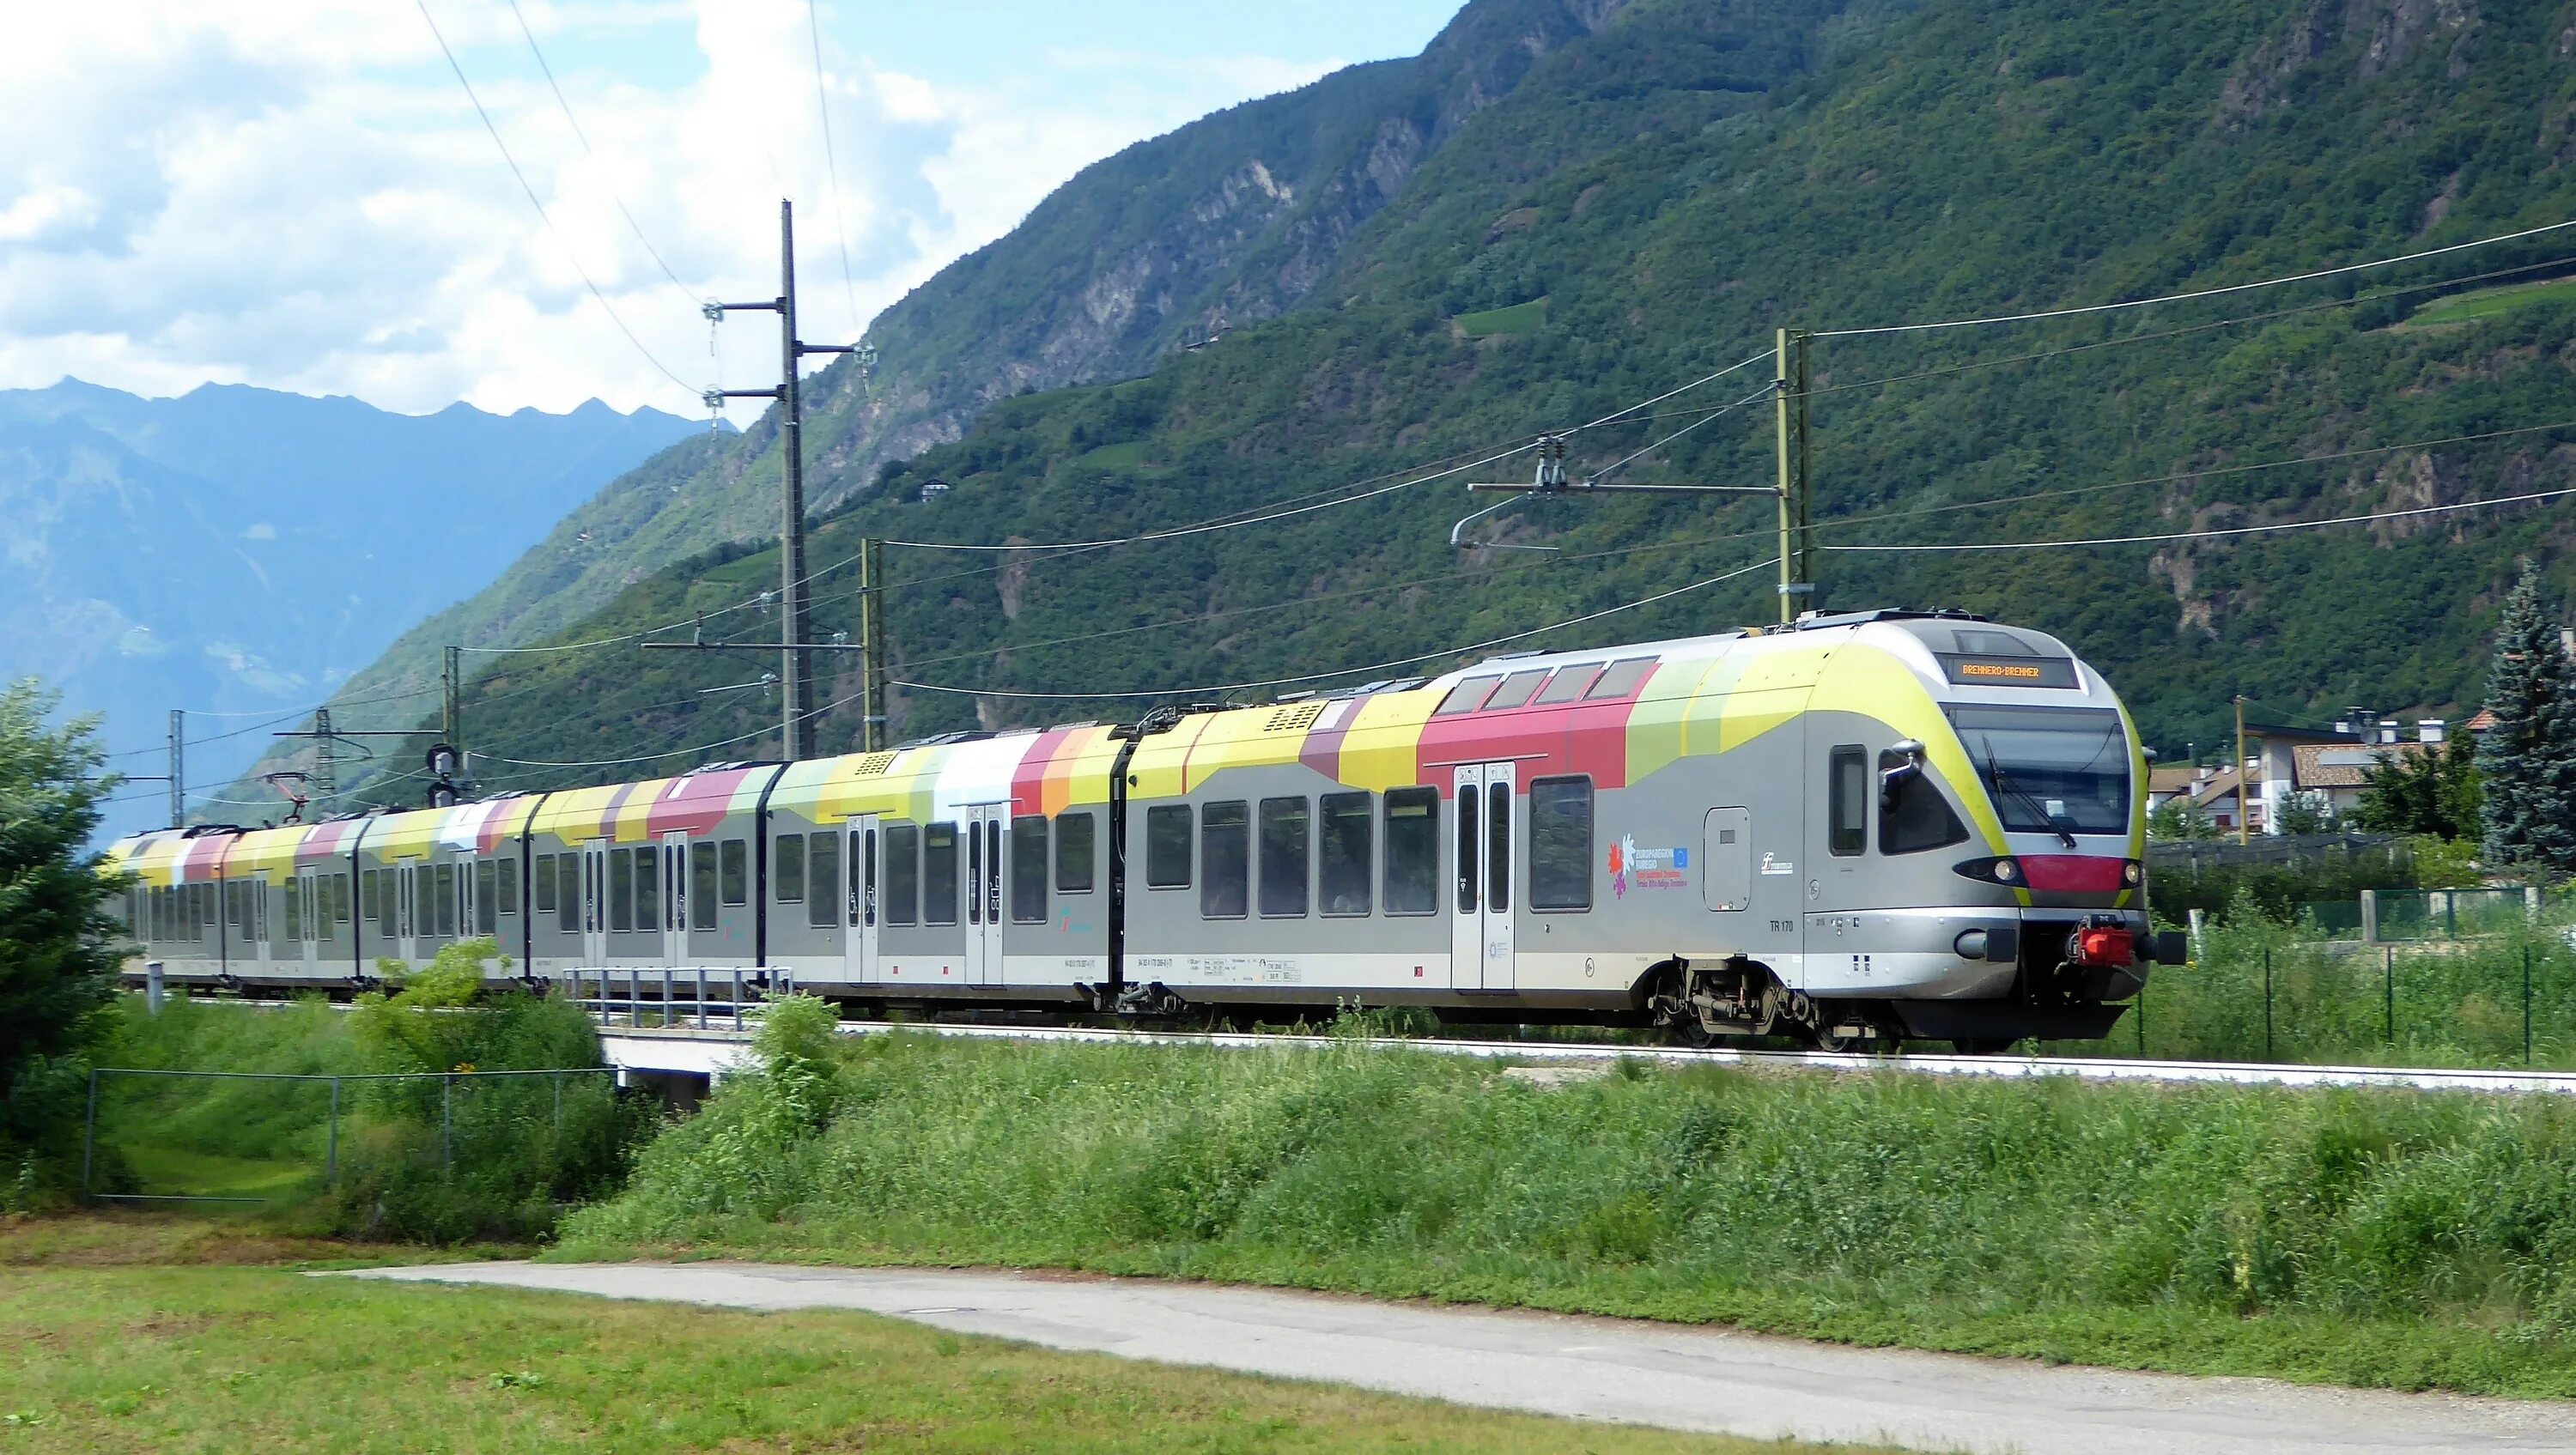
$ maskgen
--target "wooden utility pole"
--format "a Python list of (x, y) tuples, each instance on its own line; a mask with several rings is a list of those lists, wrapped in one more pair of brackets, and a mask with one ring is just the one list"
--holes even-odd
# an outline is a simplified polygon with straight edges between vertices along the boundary
[(711, 408), (730, 398), (774, 398), (780, 406), (782, 467), (781, 608), (781, 663), (783, 756), (792, 761), (813, 756), (814, 697), (810, 669), (807, 611), (808, 594), (801, 433), (802, 428), (798, 373), (803, 356), (852, 353), (856, 346), (808, 345), (797, 339), (791, 200), (781, 199), (781, 292), (773, 301), (750, 303), (707, 303), (705, 315), (715, 321), (730, 311), (774, 311), (781, 319), (782, 381), (775, 390), (710, 390), (702, 397)]
[(1780, 553), (1779, 620), (1784, 625), (1794, 620), (1801, 602), (1813, 598), (1814, 586), (1808, 560), (1807, 399), (1809, 388), (1806, 333), (1785, 327), (1777, 332), (1775, 367), (1775, 406), (1779, 549)]
[(2244, 710), (2245, 698), (2241, 693), (2234, 697), (2236, 766), (2238, 779), (2238, 830), (2240, 846), (2249, 842), (2251, 803), (2249, 792), (2249, 774)]

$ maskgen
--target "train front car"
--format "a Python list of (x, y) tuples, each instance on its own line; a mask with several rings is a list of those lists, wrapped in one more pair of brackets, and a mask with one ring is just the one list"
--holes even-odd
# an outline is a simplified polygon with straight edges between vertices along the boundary
[(2094, 1039), (2106, 1036), (2144, 983), (2150, 961), (2179, 947), (2149, 930), (2144, 864), (2144, 756), (2125, 710), (2107, 683), (2060, 642), (2038, 631), (1968, 618), (1877, 613), (1850, 621), (1848, 635), (1819, 662), (1805, 727), (1811, 773), (1806, 918), (1797, 984), (1813, 1002), (1812, 1023), (1828, 1043), (1864, 1024), (1883, 1033), (1951, 1041), (1964, 1051), (1997, 1050), (2020, 1038)]

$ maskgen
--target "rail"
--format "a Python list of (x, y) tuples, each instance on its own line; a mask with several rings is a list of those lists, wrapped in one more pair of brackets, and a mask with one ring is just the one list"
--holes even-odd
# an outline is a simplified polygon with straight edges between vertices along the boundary
[[(2168, 1061), (2071, 1056), (1836, 1053), (1559, 1042), (1537, 1042), (1284, 1033), (1174, 1032), (1084, 1027), (1027, 1027), (845, 1021), (839, 1030), (853, 1036), (907, 1032), (955, 1038), (1252, 1050), (1401, 1049), (1426, 1054), (1550, 1063), (1640, 1060), (1666, 1065), (1724, 1065), (2020, 1079), (2063, 1076), (2084, 1080), (2467, 1091), (2494, 1094), (2576, 1094), (2576, 1072)], [(626, 1069), (720, 1076), (744, 1062), (745, 1037), (729, 1031), (603, 1030), (603, 1048), (610, 1062)]]

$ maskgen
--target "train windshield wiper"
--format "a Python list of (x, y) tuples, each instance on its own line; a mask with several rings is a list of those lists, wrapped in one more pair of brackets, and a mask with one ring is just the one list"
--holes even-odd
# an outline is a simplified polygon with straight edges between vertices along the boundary
[(2076, 839), (2058, 820), (2039, 799), (2008, 777), (2001, 765), (1990, 737), (1980, 739), (1985, 747), (1986, 764), (1990, 780), (1997, 788), (2015, 797), (2027, 808), (2035, 812), (2045, 826), (2070, 850), (2078, 847)]

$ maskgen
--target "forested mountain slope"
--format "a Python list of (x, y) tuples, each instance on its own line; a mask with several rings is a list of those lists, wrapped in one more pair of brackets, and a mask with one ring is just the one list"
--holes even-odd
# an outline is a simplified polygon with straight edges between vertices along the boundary
[[(1206, 348), (1164, 355), (1150, 377), (1013, 397), (842, 503), (811, 549), (820, 567), (866, 536), (975, 543), (1088, 541), (1254, 509), (1587, 421), (1759, 353), (1781, 326), (1828, 330), (2063, 307), (2240, 283), (2576, 217), (2576, 6), (2487, 0), (2338, 0), (2293, 8), (2188, 0), (2094, 5), (1635, 2), (1582, 7), (1473, 4), (1440, 44), (1520, 56), (1517, 82), (1460, 115), (1301, 291)], [(1812, 400), (1823, 605), (1957, 605), (2058, 630), (2116, 677), (2160, 747), (2214, 743), (2237, 691), (2283, 716), (2343, 706), (2452, 708), (2476, 693), (2479, 636), (2517, 555), (2539, 555), (2562, 585), (2565, 506), (2545, 503), (2328, 530), (1991, 554), (1847, 552), (1860, 544), (1987, 544), (2144, 535), (2304, 520), (2568, 486), (2575, 417), (2576, 309), (2549, 288), (2448, 303), (2443, 293), (2576, 272), (2576, 233), (2195, 303), (1994, 327), (1821, 338)], [(1136, 703), (1007, 695), (1215, 687), (1408, 658), (1598, 611), (1766, 560), (1768, 503), (1643, 496), (1522, 503), (1469, 532), (1557, 553), (1449, 550), (1450, 524), (1476, 507), (1455, 478), (1246, 528), (1080, 552), (890, 551), (897, 676), (972, 691), (901, 693), (898, 732), (1132, 713)], [(767, 657), (640, 653), (619, 644), (513, 663), (469, 714), (494, 787), (666, 770), (775, 718), (759, 689), (703, 694), (770, 670)], [(1762, 483), (1772, 471), (1768, 406), (1684, 414), (1758, 391), (1767, 362), (1572, 440), (1577, 477), (1643, 449), (1625, 479)], [(564, 638), (611, 636), (736, 603), (777, 579), (773, 560), (690, 561), (633, 584)], [(1769, 619), (1774, 599), (1759, 570), (1539, 642), (1637, 638)], [(846, 571), (819, 586), (822, 631), (855, 624)], [(709, 637), (775, 632), (754, 607), (710, 619)], [(1569, 26), (1553, 45), (1523, 44), (1520, 22), (1543, 11)], [(849, 740), (855, 702), (823, 737)], [(751, 736), (717, 757), (774, 749)]]

